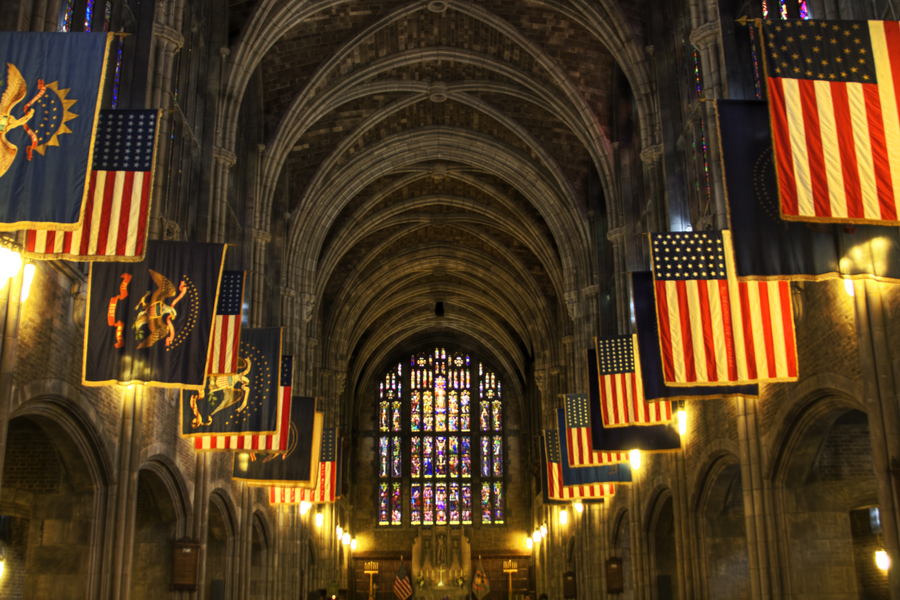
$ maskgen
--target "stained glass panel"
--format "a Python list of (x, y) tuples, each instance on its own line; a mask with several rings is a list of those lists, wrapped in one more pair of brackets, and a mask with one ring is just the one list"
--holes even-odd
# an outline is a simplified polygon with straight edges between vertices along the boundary
[(503, 484), (499, 482), (494, 482), (494, 524), (502, 524), (504, 521), (504, 511)]
[(461, 444), (461, 454), (460, 458), (461, 468), (461, 476), (465, 478), (471, 477), (471, 447), (470, 449), (471, 442), (469, 436), (461, 437), (460, 446)]
[(86, 33), (90, 33), (92, 24), (93, 8), (94, 0), (87, 0), (85, 16), (84, 30)]
[(423, 438), (423, 469), (424, 471), (423, 476), (427, 478), (433, 477), (434, 473), (433, 454), (433, 439), (430, 435)]
[(493, 457), (493, 477), (501, 477), (503, 473), (502, 438), (503, 437), (498, 435), (493, 437), (492, 453)]
[(449, 392), (448, 397), (448, 431), (459, 431), (459, 393), (454, 390)]
[(481, 409), (480, 412), (481, 430), (486, 432), (491, 430), (490, 407), (490, 403), (483, 400), (480, 404)]
[(402, 477), (402, 447), (401, 449), (402, 439), (399, 435), (392, 438), (392, 477)]
[(435, 416), (435, 431), (447, 431), (447, 421), (446, 384), (446, 379), (443, 377), (438, 377), (435, 382), (435, 400), (434, 404)]
[(449, 515), (449, 524), (456, 525), (460, 523), (460, 496), (459, 483), (455, 482), (451, 482), (449, 486), (448, 511)]
[(462, 520), (463, 524), (472, 524), (472, 509), (471, 488), (471, 484), (465, 482), (462, 486), (462, 495), (461, 504)]
[(466, 432), (470, 431), (470, 392), (467, 390), (463, 390), (460, 395), (460, 418), (459, 431)]
[(500, 400), (496, 398), (491, 404), (492, 410), (493, 431), (502, 431), (502, 408)]
[(434, 431), (434, 404), (432, 391), (423, 391), (423, 402), (424, 424), (423, 431)]
[(436, 460), (435, 477), (445, 477), (448, 475), (447, 446), (447, 438), (444, 436), (439, 436), (435, 438), (435, 448)]
[(448, 474), (451, 477), (458, 478), (460, 473), (459, 472), (459, 438), (456, 436), (452, 436), (448, 438), (448, 463), (449, 467)]
[(806, 0), (800, 0), (799, 5), (799, 15), (800, 19), (806, 20), (810, 19), (810, 15), (808, 5)]
[(72, 20), (73, 16), (74, 0), (65, 0), (65, 4), (58, 28), (58, 32), (67, 32), (71, 31)]
[(421, 484), (413, 483), (411, 486), (411, 525), (417, 525), (421, 524), (422, 499), (421, 496)]
[(384, 432), (389, 431), (389, 404), (386, 400), (379, 403), (379, 427), (380, 431)]
[(486, 524), (490, 524), (492, 521), (491, 483), (483, 482), (481, 489), (481, 501), (482, 523)]
[(433, 489), (432, 484), (423, 484), (423, 525), (432, 525), (434, 522), (434, 506)]
[(481, 437), (481, 473), (482, 477), (490, 477), (492, 472), (491, 465), (491, 439), (489, 436)]
[(411, 392), (410, 431), (417, 432), (420, 430), (421, 420), (421, 415), (420, 392), (418, 390)]
[(436, 509), (435, 522), (438, 525), (443, 525), (447, 523), (447, 483), (435, 483), (435, 505)]
[[(124, 38), (120, 36), (118, 38), (118, 46), (113, 88), (112, 97), (112, 103), (111, 108), (116, 109), (117, 108), (119, 88), (124, 44)], [(107, 6), (108, 8), (112, 5), (108, 2)]]
[(395, 400), (392, 404), (392, 427), (394, 432), (399, 432), (402, 430), (401, 425), (401, 402)]
[(417, 478), (421, 477), (421, 438), (417, 437), (413, 437), (411, 440), (410, 451), (410, 477)]
[(389, 484), (385, 483), (380, 484), (379, 501), (379, 524), (384, 525), (390, 525), (390, 501)]
[(401, 487), (399, 483), (394, 483), (392, 493), (392, 525), (400, 525), (402, 522), (402, 498)]
[(388, 477), (389, 452), (389, 440), (386, 436), (379, 439), (379, 456), (380, 460), (379, 477)]

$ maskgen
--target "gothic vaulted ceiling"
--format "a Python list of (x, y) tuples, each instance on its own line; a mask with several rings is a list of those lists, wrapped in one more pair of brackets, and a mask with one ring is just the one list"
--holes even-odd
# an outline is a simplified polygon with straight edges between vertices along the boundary
[[(265, 141), (257, 222), (265, 224), (284, 218), (273, 214), (273, 198), (284, 192), (288, 200), (286, 286), (315, 298), (315, 323), (324, 361), (348, 372), (350, 388), (366, 383), (394, 359), (429, 340), (486, 351), (511, 381), (523, 381), (529, 361), (552, 366), (562, 338), (572, 326), (566, 298), (597, 283), (588, 212), (616, 197), (609, 137), (615, 80), (641, 85), (638, 10), (611, 0), (526, 1), (399, 0), (253, 0), (232, 3), (230, 17), (232, 70), (226, 81), (235, 105), (222, 121), (232, 144), (239, 134), (235, 117), (251, 88), (259, 90)], [(440, 301), (444, 316), (435, 314)]]

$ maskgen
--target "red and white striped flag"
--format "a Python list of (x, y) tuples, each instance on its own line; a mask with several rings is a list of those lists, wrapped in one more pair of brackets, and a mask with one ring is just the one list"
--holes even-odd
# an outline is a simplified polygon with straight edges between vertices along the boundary
[(221, 283), (218, 292), (218, 302), (212, 330), (209, 355), (207, 366), (207, 375), (228, 375), (237, 373), (238, 367), (240, 336), (245, 275), (245, 271), (225, 271), (222, 275)]
[(629, 461), (627, 452), (602, 452), (593, 450), (589, 411), (589, 403), (587, 394), (566, 394), (565, 399), (565, 420), (569, 467), (580, 467), (599, 466)]
[(278, 391), (277, 428), (276, 433), (265, 435), (246, 434), (242, 435), (222, 435), (194, 436), (195, 451), (238, 451), (280, 453), (288, 450), (291, 432), (292, 372), (293, 356), (282, 356), (280, 377)]
[(600, 499), (614, 495), (615, 491), (615, 485), (611, 483), (602, 483), (598, 482), (567, 486), (564, 483), (563, 474), (562, 453), (560, 449), (560, 439), (557, 430), (546, 430), (543, 437), (542, 452), (542, 470), (546, 477), (545, 482), (546, 501), (589, 499)]
[(670, 386), (733, 383), (756, 383), (762, 381), (795, 381), (798, 377), (797, 351), (789, 281), (764, 281), (738, 282), (735, 276), (730, 231), (715, 231), (650, 234), (657, 314), (665, 382)]
[(889, 224), (900, 224), (900, 43), (900, 24), (896, 21), (799, 21), (765, 20), (762, 26), (774, 154), (778, 178), (782, 217), (789, 220)]
[(318, 482), (315, 489), (277, 486), (270, 487), (270, 504), (298, 504), (302, 502), (317, 503), (333, 503), (340, 495), (342, 451), (342, 438), (336, 438), (335, 429), (323, 429), (318, 474)]
[[(599, 368), (600, 403), (604, 427), (620, 427), (636, 425), (657, 425), (672, 422), (671, 402), (666, 401), (654, 402), (646, 402), (641, 374), (637, 342), (637, 335), (597, 338), (596, 345)], [(591, 427), (589, 421), (585, 427)]]
[(142, 260), (145, 252), (154, 170), (159, 110), (101, 110), (99, 117), (94, 147), (94, 154), (82, 228), (71, 232), (27, 229), (24, 248), (24, 256), (35, 259), (61, 259), (79, 261), (113, 261), (126, 262)]

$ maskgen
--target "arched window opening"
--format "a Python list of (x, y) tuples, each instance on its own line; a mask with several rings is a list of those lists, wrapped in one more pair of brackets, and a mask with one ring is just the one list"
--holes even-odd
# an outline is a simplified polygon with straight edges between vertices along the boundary
[(409, 525), (416, 526), (472, 524), (476, 509), (473, 496), (480, 498), (479, 518), (482, 524), (502, 524), (505, 518), (504, 485), (504, 416), (501, 380), (482, 363), (475, 363), (468, 354), (438, 349), (412, 356), (408, 373), (400, 363), (385, 375), (379, 384), (377, 417), (378, 425), (379, 525), (402, 525), (406, 513)]

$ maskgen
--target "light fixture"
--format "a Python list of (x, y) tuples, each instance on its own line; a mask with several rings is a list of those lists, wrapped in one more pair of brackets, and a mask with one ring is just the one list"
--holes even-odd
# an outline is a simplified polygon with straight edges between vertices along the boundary
[(540, 527), (540, 534), (542, 538), (542, 539), (547, 537), (548, 533), (546, 523), (542, 523)]
[(17, 252), (12, 250), (4, 246), (0, 248), (0, 287), (5, 286), (9, 279), (17, 274), (22, 265), (21, 255)]
[(317, 528), (321, 528), (323, 526), (324, 518), (324, 514), (320, 512), (317, 512), (315, 516), (315, 523)]
[(584, 510), (584, 506), (582, 502), (578, 502), (574, 503), (574, 508), (577, 513), (581, 514)]
[(339, 524), (336, 528), (336, 534), (338, 539), (341, 539), (343, 534), (343, 529)]
[(635, 471), (639, 470), (641, 468), (642, 460), (641, 452), (637, 449), (632, 449), (629, 454), (629, 458), (632, 470)]
[(678, 429), (679, 435), (684, 436), (687, 430), (687, 414), (685, 408), (681, 408), (677, 411), (677, 415)]
[(342, 534), (342, 543), (345, 547), (350, 545), (352, 540), (351, 536), (348, 531)]
[(534, 543), (531, 537), (527, 535), (525, 537), (525, 544), (528, 550), (530, 551), (533, 549)]
[(875, 552), (875, 558), (876, 564), (879, 569), (883, 571), (887, 571), (890, 567), (890, 559), (886, 551), (880, 550)]
[(533, 533), (532, 536), (533, 543), (540, 543), (541, 539), (542, 541), (541, 531), (536, 529)]
[(20, 302), (24, 303), (28, 298), (35, 271), (35, 264), (30, 262), (25, 265), (23, 273), (23, 280), (20, 298)]
[(307, 501), (301, 501), (300, 506), (300, 514), (303, 515), (307, 514), (311, 508), (311, 503)]
[(351, 539), (350, 545), (350, 549), (353, 551), (357, 550), (358, 543), (356, 538), (355, 537)]
[(849, 279), (844, 279), (844, 287), (846, 292), (849, 296), (854, 297), (855, 295), (855, 289), (853, 280)]
[(566, 525), (568, 521), (568, 513), (566, 509), (561, 509), (559, 513), (559, 523), (562, 525)]
[(0, 581), (2, 581), (3, 576), (5, 568), (5, 553), (1, 548), (0, 551)]

